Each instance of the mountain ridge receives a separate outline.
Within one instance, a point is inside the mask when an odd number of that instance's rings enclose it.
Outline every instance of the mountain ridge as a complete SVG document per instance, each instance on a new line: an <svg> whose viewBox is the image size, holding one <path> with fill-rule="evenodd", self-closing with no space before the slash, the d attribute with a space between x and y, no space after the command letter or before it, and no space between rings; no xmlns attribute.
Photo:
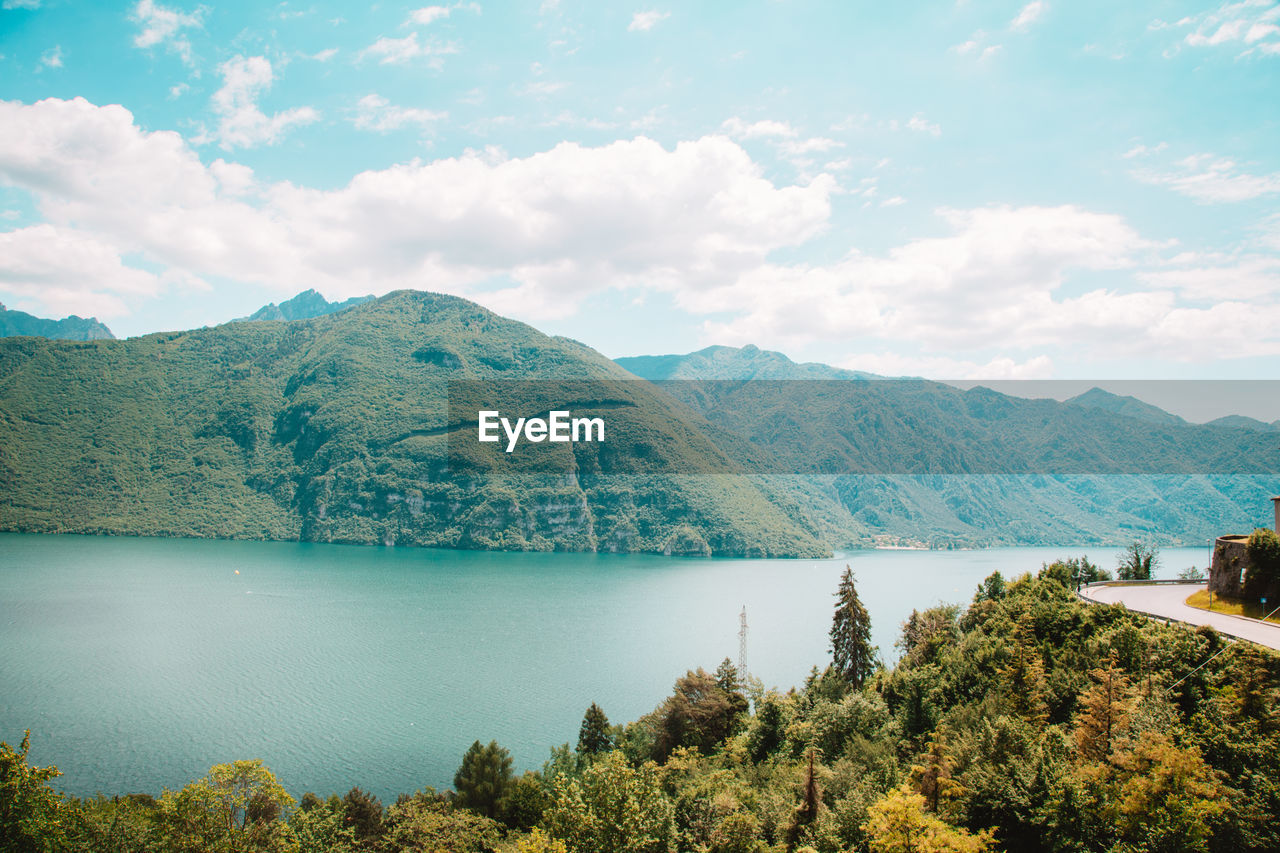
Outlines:
<svg viewBox="0 0 1280 853"><path fill-rule="evenodd" d="M31 336L63 340L85 340L116 339L110 329L95 318L84 318L74 315L58 320L37 317L28 313L9 309L0 303L0 338L23 336Z"/></svg>

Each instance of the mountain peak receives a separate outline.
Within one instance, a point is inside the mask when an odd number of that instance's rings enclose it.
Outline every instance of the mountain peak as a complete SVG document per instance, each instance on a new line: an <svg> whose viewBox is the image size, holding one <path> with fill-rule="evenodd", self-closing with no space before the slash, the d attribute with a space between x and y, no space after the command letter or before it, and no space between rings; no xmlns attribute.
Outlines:
<svg viewBox="0 0 1280 853"><path fill-rule="evenodd" d="M1095 386L1089 390L1064 402L1086 408L1097 409L1153 423L1167 425L1186 424L1184 419L1132 396L1115 394Z"/></svg>
<svg viewBox="0 0 1280 853"><path fill-rule="evenodd" d="M342 302L329 302L316 289L308 289L279 304L269 303L246 318L238 318L238 321L282 321L286 322L313 318L342 311L373 299L372 295L350 298Z"/></svg>

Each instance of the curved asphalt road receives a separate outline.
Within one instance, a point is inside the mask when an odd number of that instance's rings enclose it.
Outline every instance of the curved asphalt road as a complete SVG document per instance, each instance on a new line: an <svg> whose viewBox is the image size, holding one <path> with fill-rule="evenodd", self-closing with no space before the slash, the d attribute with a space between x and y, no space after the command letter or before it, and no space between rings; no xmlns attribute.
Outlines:
<svg viewBox="0 0 1280 853"><path fill-rule="evenodd" d="M1210 625L1220 632L1275 649L1280 650L1280 626L1190 607L1184 603L1186 598L1198 590L1205 588L1205 584L1163 584L1159 585L1104 585L1087 587L1081 590L1082 597L1101 603L1121 603L1131 610L1162 618L1171 619L1194 625Z"/></svg>

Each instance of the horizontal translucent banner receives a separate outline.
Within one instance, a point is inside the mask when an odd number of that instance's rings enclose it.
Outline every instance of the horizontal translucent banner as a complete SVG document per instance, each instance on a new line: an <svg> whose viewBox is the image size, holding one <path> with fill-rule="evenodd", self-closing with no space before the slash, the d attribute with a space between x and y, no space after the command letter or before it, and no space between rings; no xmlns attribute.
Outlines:
<svg viewBox="0 0 1280 853"><path fill-rule="evenodd" d="M1094 390L1066 400L1054 394L1082 383L1001 382L998 389L921 380L606 380L450 381L447 424L428 431L446 437L450 469L457 471L577 474L1048 474L1280 474L1280 425L1237 415L1207 424L1191 423L1168 410L1190 410L1211 396L1221 410L1223 382L1151 382L1145 395L1140 383L1126 382L1127 396ZM1243 408L1251 394L1280 401L1280 382L1248 382L1236 387ZM1162 400L1162 408L1143 401L1143 397Z"/></svg>

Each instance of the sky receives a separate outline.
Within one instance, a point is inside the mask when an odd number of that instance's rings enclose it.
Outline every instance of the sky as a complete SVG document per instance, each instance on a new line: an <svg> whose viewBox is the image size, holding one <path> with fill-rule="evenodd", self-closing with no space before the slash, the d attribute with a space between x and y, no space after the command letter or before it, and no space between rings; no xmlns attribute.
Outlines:
<svg viewBox="0 0 1280 853"><path fill-rule="evenodd" d="M852 2L615 3L560 0L520 3L232 3L0 0L0 302L42 317L97 316L120 337L221 323L313 287L332 300L408 287L457 294L552 334L569 335L613 357L753 344L792 356L881 374L994 379L1274 379L1280 368L1280 0L1229 2Z"/></svg>

